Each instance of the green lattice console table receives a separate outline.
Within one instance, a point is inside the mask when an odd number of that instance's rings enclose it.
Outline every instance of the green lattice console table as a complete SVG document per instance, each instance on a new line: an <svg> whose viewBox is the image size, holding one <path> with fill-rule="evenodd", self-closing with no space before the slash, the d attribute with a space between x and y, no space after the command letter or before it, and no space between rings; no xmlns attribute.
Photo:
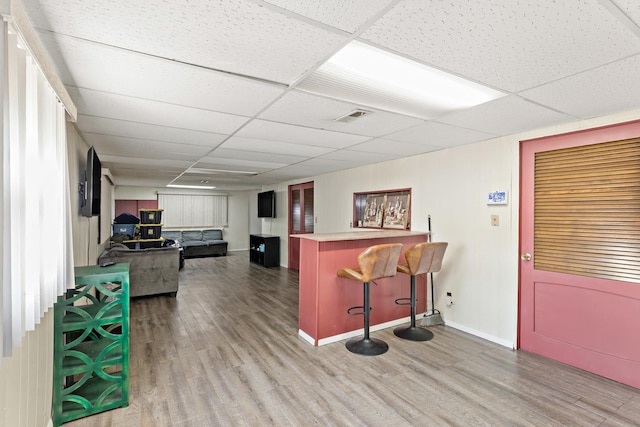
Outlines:
<svg viewBox="0 0 640 427"><path fill-rule="evenodd" d="M75 288L60 296L54 306L54 368L53 401L53 424L58 426L66 422L111 409L128 406L129 384L129 263L122 263L106 267L90 266L75 268Z"/></svg>

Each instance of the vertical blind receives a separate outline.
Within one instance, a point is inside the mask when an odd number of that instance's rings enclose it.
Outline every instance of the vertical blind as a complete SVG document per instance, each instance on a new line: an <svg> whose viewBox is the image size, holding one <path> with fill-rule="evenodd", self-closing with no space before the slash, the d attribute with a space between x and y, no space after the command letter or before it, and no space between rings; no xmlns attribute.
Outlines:
<svg viewBox="0 0 640 427"><path fill-rule="evenodd" d="M226 227L228 224L228 204L227 195L206 195L184 194L158 194L158 207L163 210L162 221L164 227L171 228L210 227Z"/></svg>
<svg viewBox="0 0 640 427"><path fill-rule="evenodd" d="M631 139L537 153L535 159L535 197L534 264L536 269L592 277L640 283L640 139Z"/></svg>
<svg viewBox="0 0 640 427"><path fill-rule="evenodd" d="M44 314L67 287L73 285L73 256L71 231L70 196L67 159L65 111L22 39L7 21L2 21L0 48L2 55L1 72L5 77L2 87L4 101L3 106L2 165L1 186L3 205L0 215L2 282L0 311L2 322L1 334L2 356L10 356L14 347L19 346L25 332L34 329Z"/></svg>

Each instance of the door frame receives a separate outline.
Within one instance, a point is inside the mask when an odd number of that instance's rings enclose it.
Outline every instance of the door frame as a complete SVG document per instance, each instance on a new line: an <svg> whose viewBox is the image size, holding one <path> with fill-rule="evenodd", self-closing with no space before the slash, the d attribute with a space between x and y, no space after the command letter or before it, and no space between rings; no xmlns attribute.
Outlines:
<svg viewBox="0 0 640 427"><path fill-rule="evenodd" d="M533 310L535 305L529 295L524 294L531 291L529 283L535 280L534 275L533 261L528 262L520 258L520 254L531 253L535 259L533 244L533 235L534 207L531 193L534 180L534 165L533 158L536 152L542 152L558 148L560 142L563 148L577 147L636 138L640 136L640 120L627 122L561 134L520 141L520 183L518 260L518 316L516 348L522 348L528 351L530 344L536 341L529 329L523 329L531 327L530 318L524 322L525 316L533 316ZM632 378L619 373L615 367L608 367L595 363L583 362L575 366L637 387L638 377ZM558 348L554 349L551 343L547 354L539 353L545 356L573 365L568 355L562 355L567 360L561 360L553 355L562 353ZM585 288L594 288L603 279L595 279L584 277ZM529 342L523 342L527 335L532 337ZM544 277L546 273L538 273L538 276Z"/></svg>

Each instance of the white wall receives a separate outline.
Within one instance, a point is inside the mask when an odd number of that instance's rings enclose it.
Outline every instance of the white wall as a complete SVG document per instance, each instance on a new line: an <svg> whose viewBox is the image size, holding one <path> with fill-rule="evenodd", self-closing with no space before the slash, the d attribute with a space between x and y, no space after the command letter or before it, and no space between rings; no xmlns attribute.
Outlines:
<svg viewBox="0 0 640 427"><path fill-rule="evenodd" d="M314 180L315 233L348 231L352 217L354 192L407 188L412 188L411 209L412 230L427 231L427 216L431 214L433 241L449 241L449 247L440 273L435 274L436 307L440 310L447 324L512 348L517 338L519 239L519 142L523 140L638 119L640 110L602 118L582 121L420 155L278 185L274 187L278 192L278 217L263 225L263 232L281 236L281 263L286 267L288 246L286 238L287 226L287 184ZM505 206L490 206L486 205L487 193L497 190L509 191L509 204ZM452 292L454 303L450 308L444 305L445 292ZM500 226L491 226L491 214L499 214Z"/></svg>
<svg viewBox="0 0 640 427"><path fill-rule="evenodd" d="M81 204L80 195L78 191L78 186L83 180L86 167L86 162L87 152L90 148L79 135L75 128L71 123L67 123L67 136L69 171L69 175L71 202L71 212L73 213L72 224L74 263L75 266L81 266L95 264L98 256L99 247L98 245L104 241L105 236L100 236L100 242L98 238L98 217L83 217L81 214Z"/></svg>
<svg viewBox="0 0 640 427"><path fill-rule="evenodd" d="M252 192L244 191L238 191L234 192L229 192L228 203L228 219L229 225L223 231L223 237L228 243L228 251L241 250L247 250L249 247L249 231L250 219L249 215L250 209L249 209Z"/></svg>
<svg viewBox="0 0 640 427"><path fill-rule="evenodd" d="M262 224L263 220L257 216L257 195L259 191L248 191L248 202L249 206L248 208L249 230L249 234L262 234Z"/></svg>

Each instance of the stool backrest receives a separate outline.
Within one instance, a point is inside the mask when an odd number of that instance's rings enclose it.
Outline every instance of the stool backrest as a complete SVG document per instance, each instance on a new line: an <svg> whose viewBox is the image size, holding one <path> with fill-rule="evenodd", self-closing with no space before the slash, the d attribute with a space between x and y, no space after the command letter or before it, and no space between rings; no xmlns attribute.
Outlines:
<svg viewBox="0 0 640 427"><path fill-rule="evenodd" d="M416 245L408 249L405 253L405 258L411 275L416 275L431 272L436 272L440 271L444 254L448 245L448 242L424 242Z"/></svg>
<svg viewBox="0 0 640 427"><path fill-rule="evenodd" d="M443 258L446 250L448 246L448 242L432 242L433 245L437 245L435 247L433 260L430 269L429 267L429 272L438 272L441 270Z"/></svg>
<svg viewBox="0 0 640 427"><path fill-rule="evenodd" d="M402 246L400 242L395 244L383 244L371 246L358 255L358 264L363 277L363 282L369 282L374 279L395 276L398 262Z"/></svg>

